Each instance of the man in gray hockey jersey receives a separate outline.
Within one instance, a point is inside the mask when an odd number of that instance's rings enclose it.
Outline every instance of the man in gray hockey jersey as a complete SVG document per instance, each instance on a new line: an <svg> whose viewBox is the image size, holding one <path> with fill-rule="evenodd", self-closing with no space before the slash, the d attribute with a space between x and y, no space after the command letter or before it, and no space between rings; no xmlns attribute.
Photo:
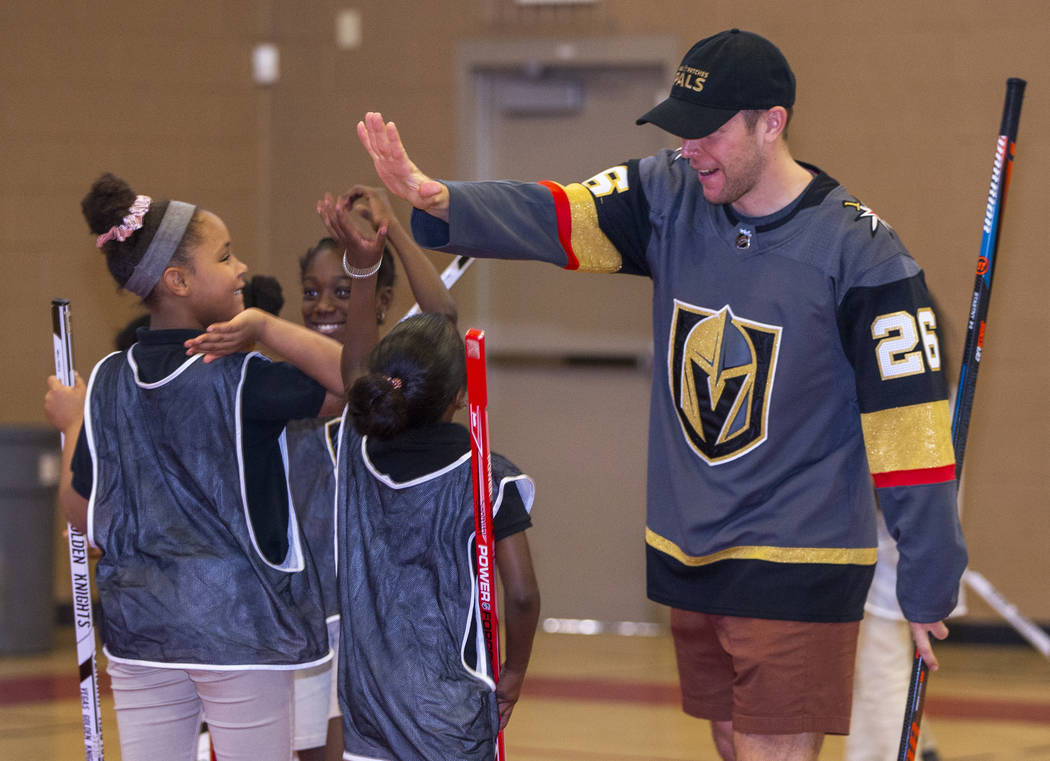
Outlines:
<svg viewBox="0 0 1050 761"><path fill-rule="evenodd" d="M637 121L653 123L682 139L681 149L623 162L581 183L436 182L408 159L395 126L370 112L357 130L387 188L414 205L413 233L426 248L478 256L546 261L569 269L636 274L653 279L655 364L652 383L646 537L648 597L669 606L685 710L709 721L722 758L816 760L825 733L848 733L855 639L876 557L875 492L900 552L898 597L921 655L936 669L929 635L943 639L967 557L956 512L950 413L940 357L937 321L921 270L888 225L824 172L793 159L784 136L795 97L795 78L779 49L758 35L734 29L705 38L689 49L675 75L669 97Z"/></svg>

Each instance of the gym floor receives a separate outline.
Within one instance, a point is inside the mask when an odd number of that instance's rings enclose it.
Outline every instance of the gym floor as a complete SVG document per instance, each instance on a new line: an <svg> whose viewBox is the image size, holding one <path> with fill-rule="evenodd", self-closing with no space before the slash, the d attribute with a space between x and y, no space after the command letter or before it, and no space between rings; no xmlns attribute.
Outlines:
<svg viewBox="0 0 1050 761"><path fill-rule="evenodd" d="M525 688L506 735L507 756L514 761L718 761L705 724L685 716L679 709L672 645L668 636L571 635L539 633ZM936 649L943 668L931 678L923 726L935 734L941 761L1050 761L1050 662L1030 647L939 643ZM84 757L71 629L55 631L52 651L32 655L0 657L0 759L7 761L81 761ZM103 677L103 733L106 759L120 759L112 700ZM820 761L842 759L843 738L828 737Z"/></svg>

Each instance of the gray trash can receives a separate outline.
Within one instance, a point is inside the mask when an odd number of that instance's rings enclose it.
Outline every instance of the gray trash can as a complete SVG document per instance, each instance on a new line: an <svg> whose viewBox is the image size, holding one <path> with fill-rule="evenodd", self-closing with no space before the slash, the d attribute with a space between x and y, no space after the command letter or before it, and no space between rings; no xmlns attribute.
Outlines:
<svg viewBox="0 0 1050 761"><path fill-rule="evenodd" d="M42 426L0 426L0 654L23 653L50 649L55 618L54 583L55 505L60 464L60 436L54 429Z"/></svg>

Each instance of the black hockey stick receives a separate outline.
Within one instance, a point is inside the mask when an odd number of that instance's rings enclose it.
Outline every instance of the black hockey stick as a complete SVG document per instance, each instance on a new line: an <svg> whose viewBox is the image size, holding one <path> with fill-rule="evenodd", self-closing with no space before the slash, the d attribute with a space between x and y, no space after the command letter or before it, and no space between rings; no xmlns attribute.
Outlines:
<svg viewBox="0 0 1050 761"><path fill-rule="evenodd" d="M79 667L80 697L86 761L103 761L103 751L101 716L95 646L95 633L92 615L87 539L85 535L71 525L67 525L77 654ZM75 385L70 326L69 300L52 298L51 307L53 344L56 376L66 387ZM63 446L75 446L75 442L66 442L63 437Z"/></svg>
<svg viewBox="0 0 1050 761"><path fill-rule="evenodd" d="M983 345L997 251L1000 237L1004 206L1012 168L1021 109L1026 81L1018 78L1009 78L1007 82L1002 124L998 138L980 249L964 347L952 422L952 439L956 465L956 478L961 478L963 460Z"/></svg>
<svg viewBox="0 0 1050 761"><path fill-rule="evenodd" d="M1026 81L1019 78L1009 78L1006 83L1006 93L1000 131L998 137L977 265L974 291L971 299L967 330L952 421L952 441L956 466L956 480L960 479L979 366L982 355L995 261L1001 230L1004 206L1012 168L1021 109ZM911 761L915 758L929 672L928 666L916 650L910 681L898 761Z"/></svg>

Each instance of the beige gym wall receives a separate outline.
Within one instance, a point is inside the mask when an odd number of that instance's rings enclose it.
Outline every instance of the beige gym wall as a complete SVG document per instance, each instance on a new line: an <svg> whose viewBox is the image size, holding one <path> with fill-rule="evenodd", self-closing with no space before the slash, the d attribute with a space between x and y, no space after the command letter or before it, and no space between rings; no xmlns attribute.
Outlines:
<svg viewBox="0 0 1050 761"><path fill-rule="evenodd" d="M510 0L317 0L228 0L212 3L105 0L82 5L45 0L7 0L0 11L0 136L4 170L0 185L0 251L6 271L1 288L4 369L0 424L40 424L44 378L51 370L47 305L58 295L72 299L77 364L83 374L111 347L113 335L138 310L131 296L117 293L79 213L79 200L101 170L123 175L139 191L191 201L217 212L231 229L236 253L256 272L279 276L288 299L283 316L298 319L297 256L323 232L311 209L320 193L375 179L369 161L355 139L354 125L366 110L380 110L397 121L416 161L433 176L457 175L457 50L461 40L665 35L678 43L667 55L675 61L695 39L731 25L751 29L776 40L791 61L800 86L790 138L796 156L825 168L895 227L923 267L941 307L942 333L953 378L957 371L1006 77L1029 79L1001 245L983 365L967 453L964 522L973 564L1030 616L1050 622L1046 454L1050 449L1050 424L1044 394L1050 383L1045 304L1049 290L1042 183L1050 173L1048 70L1050 6L1042 0L960 0L950 5L899 0L870 4L828 2L609 0L556 9L520 9ZM253 45L270 42L280 50L280 79L269 88L253 84L250 63ZM336 15L345 10L360 12L361 44L348 50L336 46ZM972 620L996 622L997 616L971 594ZM61 581L66 561L58 554L56 596L70 598ZM572 450L573 425L568 420L556 446ZM564 484L543 483L540 491L554 503ZM601 141L598 129L566 136L566 140Z"/></svg>

